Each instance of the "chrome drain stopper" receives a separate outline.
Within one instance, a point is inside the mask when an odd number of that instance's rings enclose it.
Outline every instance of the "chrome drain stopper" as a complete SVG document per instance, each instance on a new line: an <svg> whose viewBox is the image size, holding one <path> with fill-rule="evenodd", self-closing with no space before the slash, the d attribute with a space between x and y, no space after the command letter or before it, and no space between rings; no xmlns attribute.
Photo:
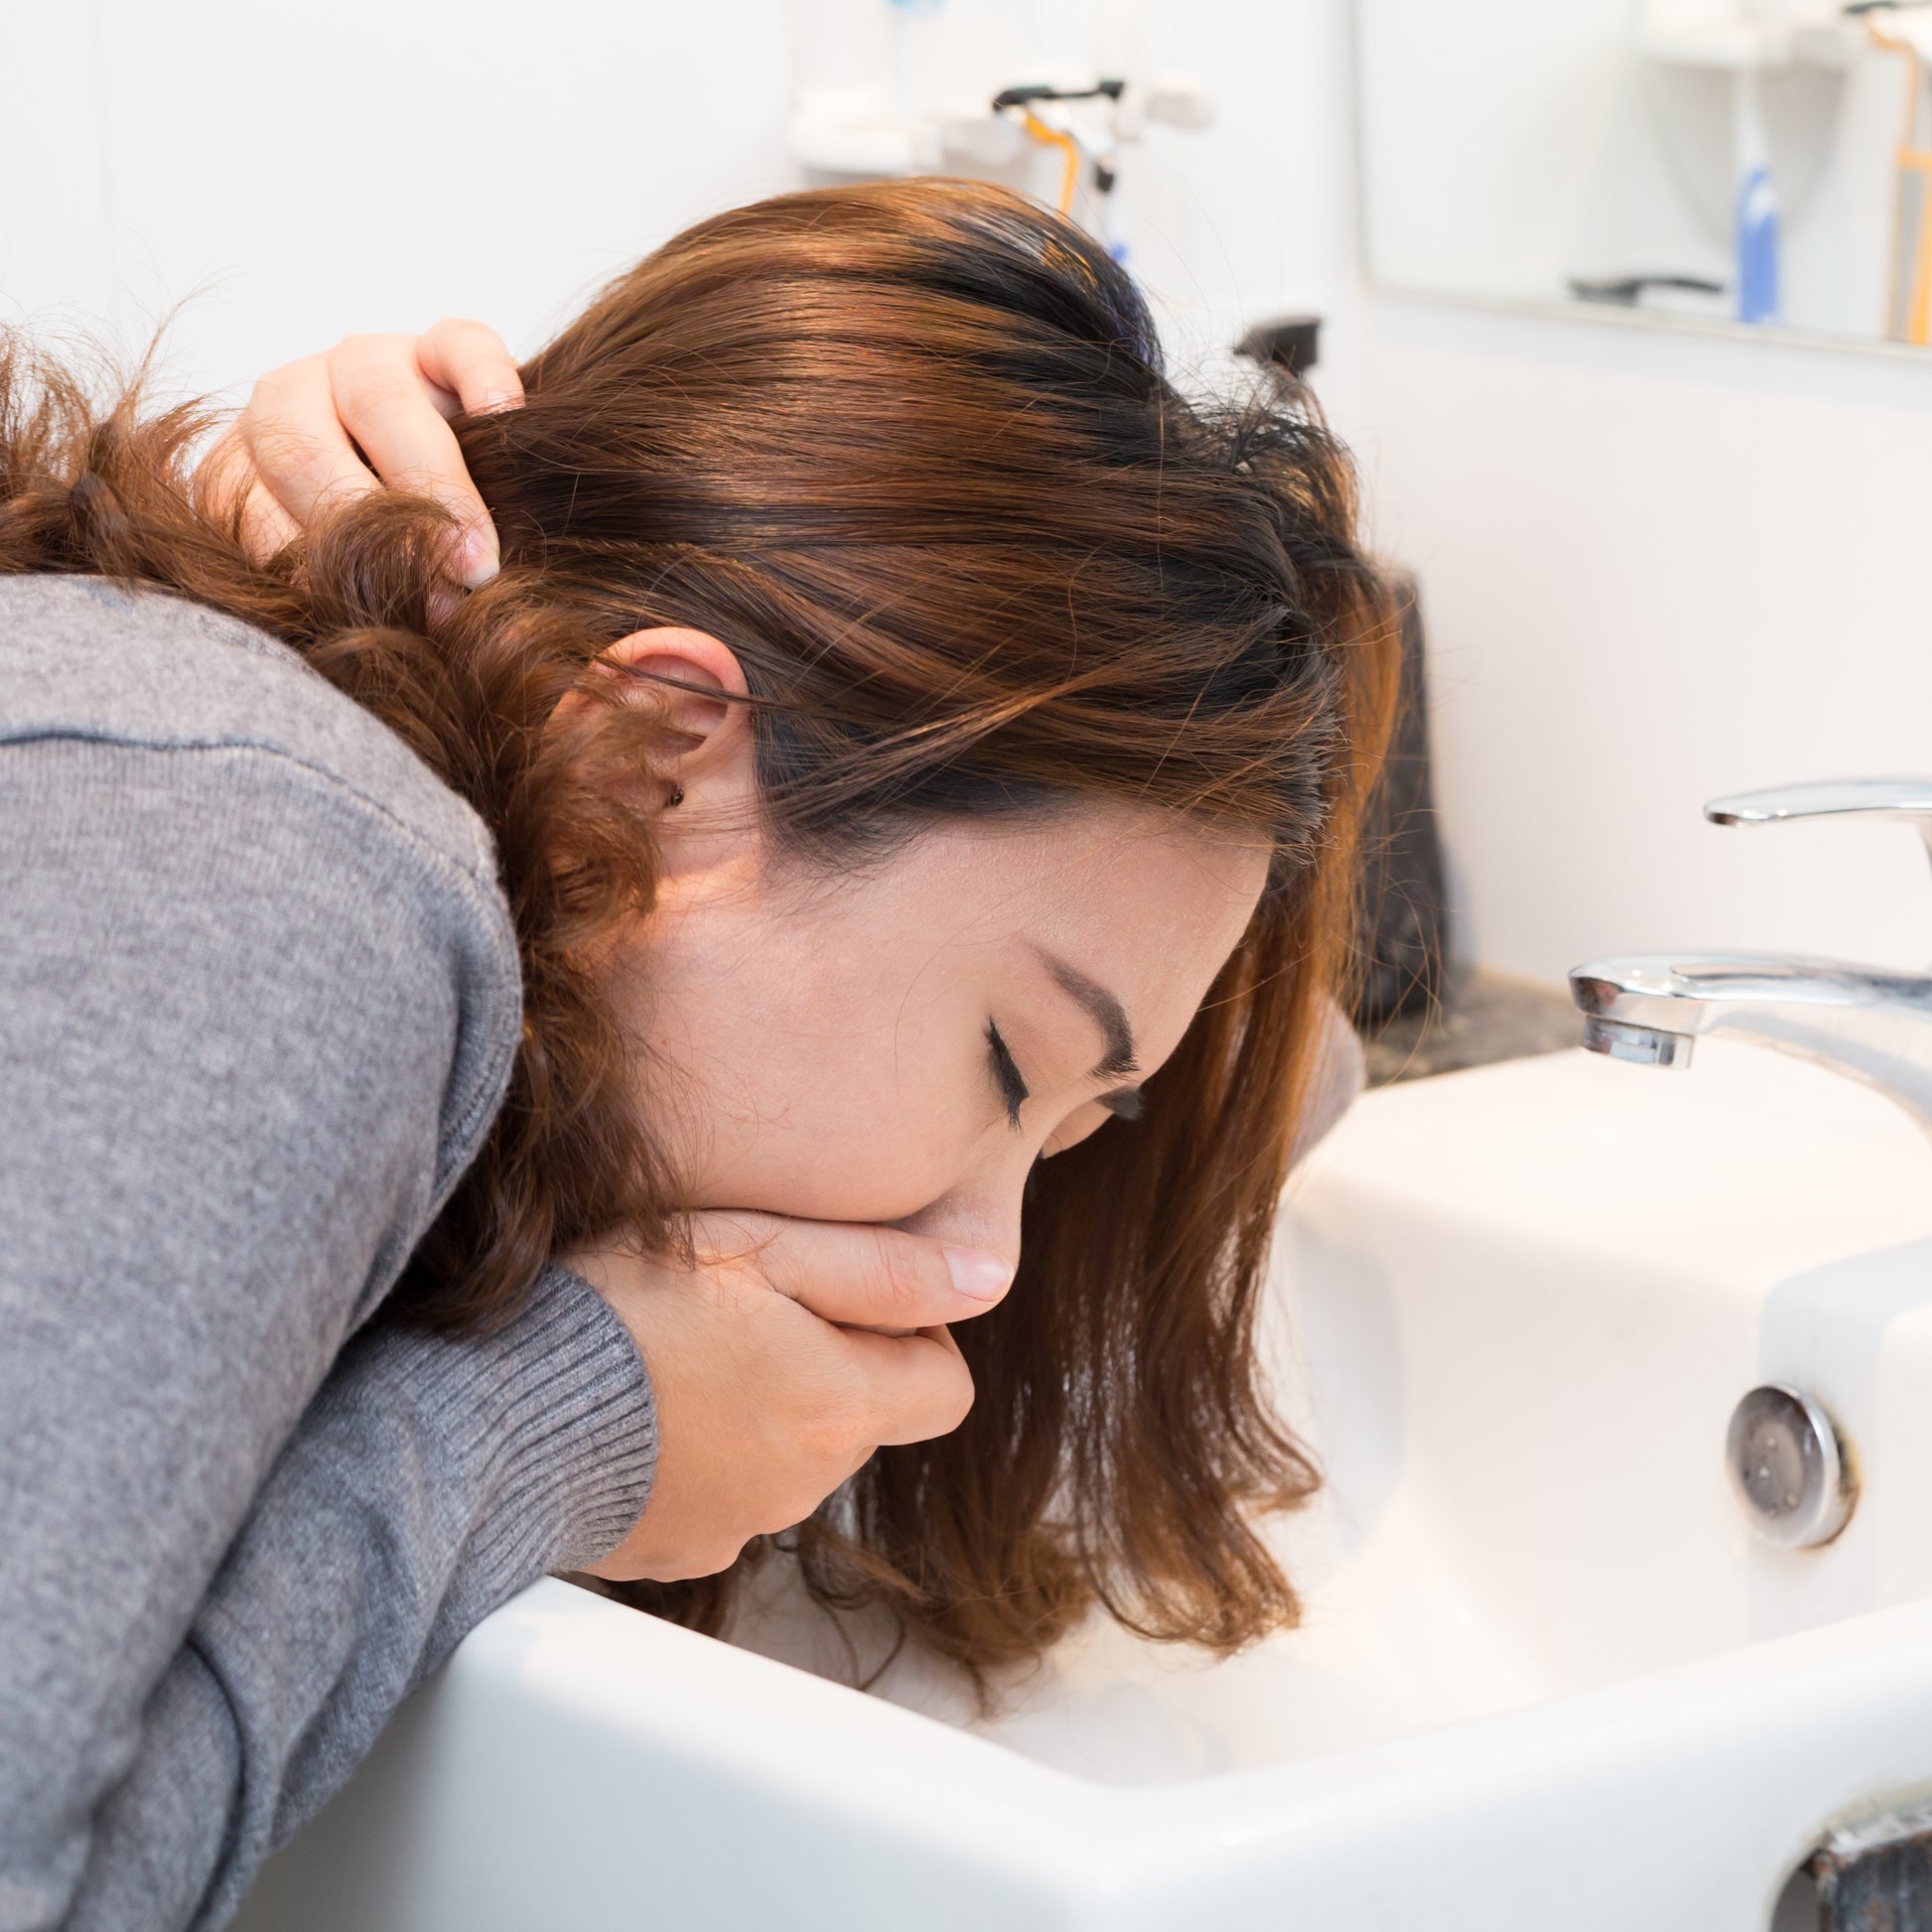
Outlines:
<svg viewBox="0 0 1932 1932"><path fill-rule="evenodd" d="M1830 1542L1848 1523L1857 1499L1857 1482L1831 1416L1807 1394L1786 1385L1766 1384L1750 1390L1738 1403L1729 1422L1726 1449L1727 1468L1734 1492L1753 1531L1766 1542L1782 1548L1810 1548Z"/></svg>

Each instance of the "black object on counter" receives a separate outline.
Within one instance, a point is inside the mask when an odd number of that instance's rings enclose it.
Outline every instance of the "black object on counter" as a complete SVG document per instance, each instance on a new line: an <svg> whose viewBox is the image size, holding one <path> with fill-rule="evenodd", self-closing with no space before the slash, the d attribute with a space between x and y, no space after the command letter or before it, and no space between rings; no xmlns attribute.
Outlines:
<svg viewBox="0 0 1932 1932"><path fill-rule="evenodd" d="M1236 346L1235 353L1282 369L1293 378L1302 379L1317 362L1320 319L1314 315L1283 318L1255 325Z"/></svg>
<svg viewBox="0 0 1932 1932"><path fill-rule="evenodd" d="M1570 291L1577 300L1620 307L1637 307L1646 291L1653 288L1689 292L1718 297L1726 294L1725 284L1705 277L1674 273L1654 273L1634 275L1589 278L1570 277Z"/></svg>
<svg viewBox="0 0 1932 1932"><path fill-rule="evenodd" d="M1356 1023L1370 1029L1440 1003L1443 995L1448 942L1445 867L1434 797L1429 754L1425 638L1415 579L1399 573L1393 582L1401 619L1401 665L1398 710L1383 775L1369 806L1363 830L1364 877Z"/></svg>

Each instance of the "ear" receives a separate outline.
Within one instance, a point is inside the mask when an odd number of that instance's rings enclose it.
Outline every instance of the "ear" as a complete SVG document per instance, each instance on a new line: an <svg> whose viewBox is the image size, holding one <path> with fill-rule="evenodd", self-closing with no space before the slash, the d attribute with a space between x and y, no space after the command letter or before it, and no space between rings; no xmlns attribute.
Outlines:
<svg viewBox="0 0 1932 1932"><path fill-rule="evenodd" d="M621 691L639 702L663 706L668 738L667 776L695 803L699 792L710 794L704 802L719 803L742 792L752 775L752 737L745 703L749 688L735 653L708 632L677 626L655 626L630 633L604 650L592 668L592 676L617 677ZM588 701L575 691L558 705L559 716Z"/></svg>

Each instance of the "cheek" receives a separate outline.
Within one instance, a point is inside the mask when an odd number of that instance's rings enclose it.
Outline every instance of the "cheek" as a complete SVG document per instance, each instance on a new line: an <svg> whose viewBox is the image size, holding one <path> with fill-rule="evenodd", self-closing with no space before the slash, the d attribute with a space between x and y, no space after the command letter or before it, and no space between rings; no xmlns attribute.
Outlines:
<svg viewBox="0 0 1932 1932"><path fill-rule="evenodd" d="M695 1206L747 1207L809 1219L892 1222L909 1216L945 1195L974 1165L981 1130L962 1091L958 1057L876 1033L834 1038L774 1031L757 1041L737 1032L699 1069L690 1095L696 1128L690 1172Z"/></svg>

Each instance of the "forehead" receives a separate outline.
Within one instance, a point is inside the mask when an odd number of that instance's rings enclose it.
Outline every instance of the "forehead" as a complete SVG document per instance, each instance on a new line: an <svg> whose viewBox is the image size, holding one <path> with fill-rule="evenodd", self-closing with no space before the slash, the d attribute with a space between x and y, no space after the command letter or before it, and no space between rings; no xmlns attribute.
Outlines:
<svg viewBox="0 0 1932 1932"><path fill-rule="evenodd" d="M936 948L1011 952L1018 967L1044 951L1111 989L1126 1006L1149 1062L1172 1049L1213 977L1239 940L1266 883L1268 847L1195 824L1169 810L1086 804L1033 820L950 824L922 835L894 858L877 883L893 901L903 932L918 931Z"/></svg>
<svg viewBox="0 0 1932 1932"><path fill-rule="evenodd" d="M1179 914L1208 917L1243 927L1267 876L1268 849L1195 824L1173 811L1090 804L1018 824L952 827L937 835L927 857L983 893L982 909L992 917L1024 917L1062 929L1064 937L1083 929L1110 929Z"/></svg>

